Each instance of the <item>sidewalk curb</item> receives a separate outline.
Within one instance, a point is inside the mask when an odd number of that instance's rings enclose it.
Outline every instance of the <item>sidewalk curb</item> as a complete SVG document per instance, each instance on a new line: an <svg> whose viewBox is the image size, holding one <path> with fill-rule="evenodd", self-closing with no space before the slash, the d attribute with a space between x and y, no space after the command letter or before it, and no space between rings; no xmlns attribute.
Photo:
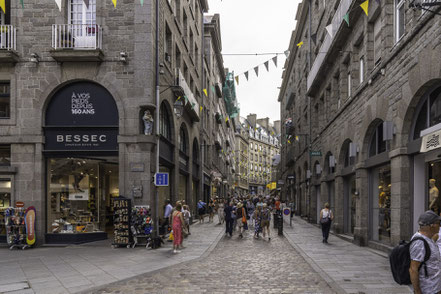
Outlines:
<svg viewBox="0 0 441 294"><path fill-rule="evenodd" d="M344 294L348 293L342 288L328 275L303 251L300 247L296 245L294 241L289 237L288 232L287 234L285 230L283 232L284 236L288 241L293 248L297 251L314 270L327 282L332 289L338 293Z"/></svg>
<svg viewBox="0 0 441 294"><path fill-rule="evenodd" d="M109 287L116 284L126 282L133 279L138 278L147 274L152 275L157 273L168 269L173 266L178 265L186 264L187 263L197 261L206 257L214 250L219 242L222 238L224 233L223 228L215 239L213 243L209 246L201 256L188 260L176 263L177 264L166 266L162 268L150 271L145 272L141 274L130 277L113 282L106 284L90 288L86 290L82 290L78 292L74 292L72 293L79 294L86 294L101 290L101 289Z"/></svg>

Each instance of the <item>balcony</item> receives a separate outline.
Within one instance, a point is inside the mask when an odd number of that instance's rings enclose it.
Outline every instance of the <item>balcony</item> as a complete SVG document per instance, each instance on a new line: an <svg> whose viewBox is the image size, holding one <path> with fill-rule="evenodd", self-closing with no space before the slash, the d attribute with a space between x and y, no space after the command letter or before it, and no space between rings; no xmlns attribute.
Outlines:
<svg viewBox="0 0 441 294"><path fill-rule="evenodd" d="M91 24L63 24L59 25L52 25L52 46L53 50L50 52L52 57L59 62L74 61L94 61L99 62L103 60L104 56L101 50L102 46L102 29L99 25Z"/></svg>
<svg viewBox="0 0 441 294"><path fill-rule="evenodd" d="M344 22L343 17L347 12L351 6L352 0L341 0L341 1L334 15L331 23L332 25L332 37L327 32L318 54L311 68L309 75L307 79L307 90L308 94L313 89L312 85L313 86L317 79L319 74L325 74L321 69L325 66L327 57L331 51L331 46L340 27L343 22Z"/></svg>
<svg viewBox="0 0 441 294"><path fill-rule="evenodd" d="M18 61L18 56L16 52L15 53L16 47L16 29L11 25L0 25L0 63L14 63Z"/></svg>
<svg viewBox="0 0 441 294"><path fill-rule="evenodd" d="M190 117L194 122L198 122L200 121L199 112L199 104L193 94L185 79L185 78L180 70L178 70L178 78L177 80L178 86L182 88L183 93L187 98L185 106L186 111L187 110Z"/></svg>

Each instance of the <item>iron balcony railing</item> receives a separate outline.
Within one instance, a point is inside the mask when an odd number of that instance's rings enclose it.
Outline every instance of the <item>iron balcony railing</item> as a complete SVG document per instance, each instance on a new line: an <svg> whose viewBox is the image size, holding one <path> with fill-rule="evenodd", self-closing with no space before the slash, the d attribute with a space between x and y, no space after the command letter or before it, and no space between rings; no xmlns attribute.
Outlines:
<svg viewBox="0 0 441 294"><path fill-rule="evenodd" d="M102 49L102 29L99 25L93 24L53 24L52 27L52 48L57 49Z"/></svg>
<svg viewBox="0 0 441 294"><path fill-rule="evenodd" d="M16 50L16 28L15 28L11 25L0 25L0 50Z"/></svg>

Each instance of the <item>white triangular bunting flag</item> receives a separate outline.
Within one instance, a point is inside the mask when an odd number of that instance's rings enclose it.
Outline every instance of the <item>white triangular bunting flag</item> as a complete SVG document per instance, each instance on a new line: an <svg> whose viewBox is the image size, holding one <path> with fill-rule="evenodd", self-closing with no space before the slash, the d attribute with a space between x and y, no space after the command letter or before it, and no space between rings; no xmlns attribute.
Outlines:
<svg viewBox="0 0 441 294"><path fill-rule="evenodd" d="M264 64L266 68L267 71L269 71L269 63L267 60Z"/></svg>
<svg viewBox="0 0 441 294"><path fill-rule="evenodd" d="M276 56L272 58L272 60L277 68L277 54Z"/></svg>
<svg viewBox="0 0 441 294"><path fill-rule="evenodd" d="M244 73L245 76L248 82L248 71Z"/></svg>
<svg viewBox="0 0 441 294"><path fill-rule="evenodd" d="M326 29L331 38L333 37L333 35L332 24L331 24L327 26L326 25Z"/></svg>
<svg viewBox="0 0 441 294"><path fill-rule="evenodd" d="M257 65L254 69L255 72L257 77L258 77L258 72L259 68Z"/></svg>
<svg viewBox="0 0 441 294"><path fill-rule="evenodd" d="M55 0L56 3L61 13L62 6L61 8L62 0Z"/></svg>

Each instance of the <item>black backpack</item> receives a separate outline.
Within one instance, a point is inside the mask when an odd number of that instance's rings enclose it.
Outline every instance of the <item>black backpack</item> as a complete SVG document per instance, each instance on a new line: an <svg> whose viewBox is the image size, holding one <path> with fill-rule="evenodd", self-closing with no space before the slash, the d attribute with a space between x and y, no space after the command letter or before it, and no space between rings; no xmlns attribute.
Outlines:
<svg viewBox="0 0 441 294"><path fill-rule="evenodd" d="M425 276L428 277L426 263L430 257L431 253L430 246L424 238L420 237L416 237L409 242L402 240L392 251L389 257L392 274L395 281L396 282L401 285L410 285L411 283L410 275L409 270L411 261L410 256L410 247L411 243L417 240L422 240L424 244L425 250L425 254L424 261L420 264L419 271L423 265L424 266Z"/></svg>

